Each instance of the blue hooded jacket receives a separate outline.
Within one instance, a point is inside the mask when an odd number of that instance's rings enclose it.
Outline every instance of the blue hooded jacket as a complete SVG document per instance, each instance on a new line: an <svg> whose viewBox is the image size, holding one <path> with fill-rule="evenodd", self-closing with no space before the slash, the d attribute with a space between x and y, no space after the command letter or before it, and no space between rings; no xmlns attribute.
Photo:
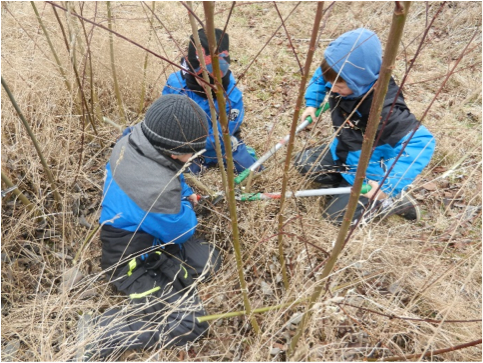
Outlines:
<svg viewBox="0 0 483 363"><path fill-rule="evenodd" d="M331 110L332 123L337 136L330 146L332 155L337 164L344 166L345 171L341 174L348 183L353 184L361 150L365 129L371 106L373 94L369 94L361 104L361 99L370 89L378 78L382 60L382 47L377 35L369 30L360 28L344 34L329 44L324 54L326 60L330 67L342 77L353 92L350 96L342 97L336 93L330 93L328 100ZM403 95L392 78L384 102L374 150L365 174L368 179L381 183L387 173L387 176L381 188L384 193L395 196L414 181L431 159L435 146L434 138L428 130L418 122L405 103ZM305 94L306 106L319 108L332 87L331 83L324 80L320 66L315 73ZM349 117L354 127L348 126L344 121ZM396 162L396 157L404 146L404 151Z"/></svg>

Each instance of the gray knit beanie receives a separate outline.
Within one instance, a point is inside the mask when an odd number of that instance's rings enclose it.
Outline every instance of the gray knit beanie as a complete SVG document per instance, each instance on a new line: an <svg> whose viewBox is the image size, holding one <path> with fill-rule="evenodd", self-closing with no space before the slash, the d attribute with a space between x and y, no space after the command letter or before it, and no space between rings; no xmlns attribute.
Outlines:
<svg viewBox="0 0 483 363"><path fill-rule="evenodd" d="M143 133L149 141L157 150L179 155L193 153L204 149L208 131L208 125L205 113L200 106L186 96L178 95L163 95L150 106L141 125Z"/></svg>

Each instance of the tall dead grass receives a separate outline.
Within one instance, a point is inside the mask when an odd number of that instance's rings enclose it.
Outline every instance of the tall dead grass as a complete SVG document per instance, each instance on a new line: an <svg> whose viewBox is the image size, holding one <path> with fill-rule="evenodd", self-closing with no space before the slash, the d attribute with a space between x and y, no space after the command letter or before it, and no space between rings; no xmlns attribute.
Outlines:
<svg viewBox="0 0 483 363"><path fill-rule="evenodd" d="M356 229L328 282L329 292L317 305L304 339L299 344L295 360L338 361L372 359L429 352L481 339L481 323L468 321L481 318L481 2L448 2L432 30L405 87L405 99L413 112L421 117L452 64L478 28L480 32L424 122L438 140L433 160L413 185L413 192L424 208L424 219L417 223L409 223L396 216ZM2 199L2 360L39 361L72 359L81 343L77 339L78 314L95 313L112 306L124 306L125 298L115 295L100 278L100 242L97 237L85 248L78 265L84 275L70 290L61 283L83 241L96 225L101 201L103 170L119 131L107 123L97 125L98 136L74 109L75 94L68 94L30 4L23 2L2 2L2 74L41 145L63 197L63 213L54 213L52 193L34 148L6 96L2 90L2 168L32 202L39 206L49 218L47 225L40 225L11 194ZM284 290L277 255L277 201L238 203L239 224L248 289L253 308L288 303L311 295L315 281L311 273L326 259L339 230L321 217L323 198L299 198L286 201L285 249L291 288ZM241 79L246 111L243 136L260 156L288 132L301 74L282 28ZM245 316L212 321L208 336L188 347L126 352L117 359L128 361L228 360L263 361L287 359L284 352L305 307L304 303L257 315L262 334L255 337ZM151 13L140 3L112 2L113 27L118 32L177 63L185 50L191 30L186 9L180 3L164 2L156 4L156 13L164 25L154 21L154 33L149 39ZM230 234L228 211L223 203L210 208L212 212L200 218L199 230L224 250L224 267L211 282L198 286L208 314L243 310ZM279 24L279 15L271 2L238 3L227 30L230 35L232 70L239 78ZM344 32L362 26L375 30L384 45L392 14L393 3L337 2L328 10L312 70L314 72L328 42ZM145 52L114 36L114 48L118 81L129 124L143 118L138 112L142 90ZM120 123L110 69L109 40L107 32L86 24L87 33L92 32L91 47L94 83L85 78L86 95L91 87L96 88L103 116ZM409 14L401 50L394 76L400 81L416 49L426 23L440 3L414 3ZM300 60L305 60L316 3L302 2L286 23ZM176 68L150 54L146 74L146 107L159 96L166 79ZM49 3L36 3L64 66L71 67L61 32ZM273 168L255 181L252 190L279 191L281 187L283 151L266 164ZM426 358L431 360L481 361L481 345ZM105 3L82 3L84 16L107 25ZM317 131L328 123L327 115L322 124L296 138L295 151L322 141ZM223 190L217 170L210 170L199 179L213 190ZM215 8L216 27L223 27L231 3L219 2ZM276 4L285 19L296 3L284 2ZM301 176L291 170L289 189L303 184ZM77 54L78 69L85 69L85 54ZM194 11L202 17L202 4L194 3ZM75 84L72 68L68 68L70 84ZM79 2L73 6L80 13Z"/></svg>

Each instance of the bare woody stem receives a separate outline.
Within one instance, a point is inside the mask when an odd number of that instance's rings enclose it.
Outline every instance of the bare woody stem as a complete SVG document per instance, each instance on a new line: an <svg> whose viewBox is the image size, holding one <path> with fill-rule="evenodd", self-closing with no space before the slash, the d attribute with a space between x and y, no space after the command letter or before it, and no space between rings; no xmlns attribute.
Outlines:
<svg viewBox="0 0 483 363"><path fill-rule="evenodd" d="M283 245L283 227L285 218L284 215L284 207L286 196L288 181L288 174L291 163L291 157L294 146L295 131L296 131L299 115L303 100L307 80L315 49L316 41L319 28L323 13L323 2L318 2L312 33L304 69L300 85L291 127L289 142L287 147L287 151L284 169L284 176L282 182L282 186L280 202L280 208L278 224L278 239L279 259L280 261L285 289L289 288L288 276L286 270Z"/></svg>
<svg viewBox="0 0 483 363"><path fill-rule="evenodd" d="M118 105L119 112L121 119L121 123L124 128L127 124L126 117L125 113L122 99L118 83L116 70L115 65L114 49L112 32L111 31L109 34L110 57L111 63L111 69L113 78L115 94ZM108 28L112 31L112 22L111 10L110 1L107 1L108 21Z"/></svg>
<svg viewBox="0 0 483 363"><path fill-rule="evenodd" d="M67 79L64 68L61 63L56 51L55 50L52 43L49 35L44 25L39 13L37 9L34 1L30 1L31 5L35 13L40 26L41 26L43 32L45 36L55 60L59 70L69 92L71 91L71 86L68 80Z"/></svg>
<svg viewBox="0 0 483 363"><path fill-rule="evenodd" d="M80 114L82 115L83 125L83 132L82 139L84 138L85 120L86 115L95 133L98 137L98 133L91 113L89 109L86 96L84 90L83 83L80 76L76 62L76 56L75 58L76 50L76 44L78 44L83 55L84 51L80 37L78 37L76 42L72 42L72 47L68 48L70 55L70 59L78 89L81 106ZM67 4L68 9L67 14L67 23L70 35L74 39L76 32L73 24L71 21L71 15L78 15L71 10L72 4L70 3ZM104 146L101 138L98 139L102 147ZM81 149L81 159L78 165L82 164L81 163L83 152ZM83 148L84 142L82 141L81 145ZM64 37L65 35L64 31L63 33Z"/></svg>
<svg viewBox="0 0 483 363"><path fill-rule="evenodd" d="M53 45L48 32L44 25L39 13L37 9L34 1L30 1L31 5L35 13L40 26L41 26L43 32L48 43L49 47L57 65L58 70L61 75L65 85L69 93L72 93L72 87L66 76L65 68L62 65L55 49ZM78 114L82 113L80 105L76 101L75 104Z"/></svg>
<svg viewBox="0 0 483 363"><path fill-rule="evenodd" d="M232 312L218 314L208 315L197 318L197 322L202 322L219 319L228 318L245 315L247 314L246 311L236 311ZM277 305L258 308L253 310L252 313L265 313L270 311L282 309L282 308L291 306L296 305L302 302L307 299L302 299L296 301Z"/></svg>
<svg viewBox="0 0 483 363"><path fill-rule="evenodd" d="M57 204L57 208L61 208L61 197L58 191L55 183L54 178L46 161L43 155L40 147L28 123L20 109L17 103L2 75L1 79L1 83L7 93L9 98L24 126L33 143L42 164L48 180L51 185L52 190L56 204Z"/></svg>
<svg viewBox="0 0 483 363"><path fill-rule="evenodd" d="M216 88L216 93L219 109L219 120L221 125L227 161L227 177L228 181L227 200L230 213L233 237L233 242L239 278L245 309L250 318L251 324L256 334L261 332L255 317L252 315L252 311L248 295L247 285L244 277L243 266L243 262L241 258L241 248L239 238L238 222L236 209L233 156L232 153L230 136L226 111L226 102L225 102L218 56L215 52L216 46L216 41L214 21L214 6L213 2L203 2L206 24L206 33L208 40L212 62Z"/></svg>
<svg viewBox="0 0 483 363"><path fill-rule="evenodd" d="M228 190L227 178L225 170L219 133L217 116L212 93L210 87L209 89L204 83L202 86L209 102L212 127L215 141L215 149L217 157L219 169L221 174L223 186L226 194ZM191 26L196 48L199 55L203 54L201 43L198 32L198 28L196 24L195 17L193 13L191 0L185 4L188 10ZM199 59L202 70L202 76L206 83L210 84L209 76L207 71L204 57L199 56Z"/></svg>
<svg viewBox="0 0 483 363"><path fill-rule="evenodd" d="M361 153L353 187L348 204L338 236L331 254L316 285L306 312L293 338L289 348L289 356L293 357L297 344L305 329L306 325L310 318L314 304L320 297L324 288L324 281L330 274L345 244L346 237L350 227L358 202L360 193L372 151L372 147L379 123L383 105L397 54L410 4L410 2L397 3L393 16L390 31L384 52L383 61L377 82L376 82L372 104L362 145Z"/></svg>
<svg viewBox="0 0 483 363"><path fill-rule="evenodd" d="M146 89L146 76L148 63L148 59L149 53L146 52L143 67L143 73L142 86L138 112L138 115L141 115L144 108ZM150 22L151 26L150 28L148 40L148 45L151 38L153 31L153 26L152 26L154 18L154 14L155 6L156 2L154 0L152 3L152 7L153 11L151 15L151 19Z"/></svg>

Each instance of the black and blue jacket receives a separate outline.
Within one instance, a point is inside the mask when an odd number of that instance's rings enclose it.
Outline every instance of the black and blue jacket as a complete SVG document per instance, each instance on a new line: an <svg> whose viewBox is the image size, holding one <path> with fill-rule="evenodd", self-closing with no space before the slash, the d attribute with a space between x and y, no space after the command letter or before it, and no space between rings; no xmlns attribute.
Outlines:
<svg viewBox="0 0 483 363"><path fill-rule="evenodd" d="M207 117L209 127L209 131L206 143L206 151L203 155L208 158L216 158L215 139L213 131L213 124L211 118L211 113L208 99L201 92L197 92L189 88L182 70L170 75L163 89L162 94L177 94L186 95L200 106L204 110ZM226 113L228 117L228 125L230 135L235 135L240 128L244 118L245 112L243 101L243 95L240 89L236 87L236 83L233 75L230 71L227 75L228 81L224 86L227 95L226 100ZM218 101L214 99L215 108L218 116L219 110ZM220 140L222 148L222 153L225 154L223 142ZM219 135L222 135L221 127L219 127Z"/></svg>
<svg viewBox="0 0 483 363"><path fill-rule="evenodd" d="M105 269L118 263L127 260L134 255L138 255L152 250L154 246L170 243L182 244L194 235L197 224L197 219L191 203L185 198L194 193L192 189L185 183L183 175L179 173L181 166L178 162L158 152L148 141L141 130L141 124L137 124L129 135L120 139L114 148L106 169L106 179L104 185L101 217L99 221L102 225L101 236L103 247L101 266Z"/></svg>
<svg viewBox="0 0 483 363"><path fill-rule="evenodd" d="M346 33L328 45L324 56L330 67L342 77L353 92L350 96L342 97L336 93L330 92L332 84L324 80L320 66L316 71L305 94L306 106L319 108L328 93L332 123L337 136L329 147L333 158L339 165L345 166L342 176L352 185L355 179L355 174L359 161L363 139L373 97L372 91L359 106L360 101L378 79L381 62L382 47L375 33L366 29L361 28ZM384 193L395 196L413 182L430 160L435 148L435 140L431 133L423 126L409 110L395 81L391 78L381 115L381 120L369 165L366 172L366 178L381 183L384 177L388 174L381 188ZM396 158L404 145L405 149L396 162ZM349 117L353 127L344 122Z"/></svg>

